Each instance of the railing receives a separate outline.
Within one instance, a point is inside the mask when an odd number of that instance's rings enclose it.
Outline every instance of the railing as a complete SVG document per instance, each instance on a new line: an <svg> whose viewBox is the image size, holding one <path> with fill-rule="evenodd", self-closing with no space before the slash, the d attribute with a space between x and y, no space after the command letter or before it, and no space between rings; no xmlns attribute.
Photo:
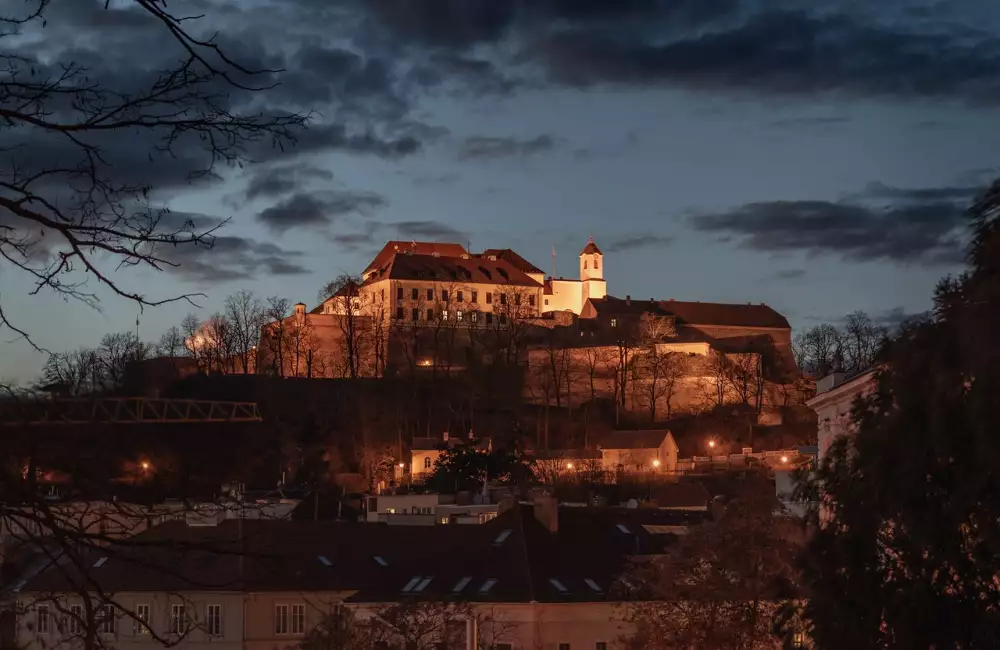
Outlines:
<svg viewBox="0 0 1000 650"><path fill-rule="evenodd" d="M785 467L789 469L796 467L811 456L803 454L797 449L769 451L752 453L708 456L696 456L677 460L676 472L686 472L724 470L743 468L747 467L755 463L778 469Z"/></svg>
<svg viewBox="0 0 1000 650"><path fill-rule="evenodd" d="M173 399L130 397L113 397L109 398L64 398L49 400L18 400L0 401L0 426L24 426L90 424L96 423L125 424L241 422L257 422L261 420L256 403L184 399Z"/></svg>

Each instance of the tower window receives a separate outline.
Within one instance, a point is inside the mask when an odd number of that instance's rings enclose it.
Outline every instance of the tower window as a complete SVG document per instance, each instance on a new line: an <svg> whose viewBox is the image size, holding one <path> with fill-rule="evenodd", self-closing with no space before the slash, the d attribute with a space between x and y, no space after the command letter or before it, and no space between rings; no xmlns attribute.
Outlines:
<svg viewBox="0 0 1000 650"><path fill-rule="evenodd" d="M585 270L588 269L588 262L585 258L584 263L584 268Z"/></svg>
<svg viewBox="0 0 1000 650"><path fill-rule="evenodd" d="M594 259L594 269L597 270L599 269L599 259L596 255Z"/></svg>
<svg viewBox="0 0 1000 650"><path fill-rule="evenodd" d="M528 297L529 301L529 305L533 307L535 306L535 296L533 295L529 295Z"/></svg>

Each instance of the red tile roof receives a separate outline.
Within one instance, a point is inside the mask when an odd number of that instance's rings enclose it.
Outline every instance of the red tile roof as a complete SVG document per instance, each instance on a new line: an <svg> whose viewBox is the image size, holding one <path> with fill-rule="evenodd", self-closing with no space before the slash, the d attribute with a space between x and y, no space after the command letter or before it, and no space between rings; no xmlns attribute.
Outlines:
<svg viewBox="0 0 1000 650"><path fill-rule="evenodd" d="M507 261L499 258L495 261L484 258L438 257L431 255L409 254L396 254L392 261L387 274L390 279L417 280L428 280L442 282L461 282L473 284L488 284L533 287L541 287L540 283L530 277Z"/></svg>
<svg viewBox="0 0 1000 650"><path fill-rule="evenodd" d="M589 242L581 252L580 255L591 254L603 254L594 242L593 237L590 237Z"/></svg>
<svg viewBox="0 0 1000 650"><path fill-rule="evenodd" d="M660 308L668 313L676 315L683 324L693 325L772 328L788 329L790 326L786 318L772 308L764 304L736 304L676 301L659 301Z"/></svg>
<svg viewBox="0 0 1000 650"><path fill-rule="evenodd" d="M461 244L449 243L402 241L389 241L365 269L364 273L380 268L388 264L396 253L404 253L408 252L413 254L432 255L436 253L442 257L460 257L469 253Z"/></svg>
<svg viewBox="0 0 1000 650"><path fill-rule="evenodd" d="M511 249L487 249L482 254L475 257L484 257L488 259L491 255L508 262L516 268L525 273L536 274L543 274L544 272L533 264Z"/></svg>

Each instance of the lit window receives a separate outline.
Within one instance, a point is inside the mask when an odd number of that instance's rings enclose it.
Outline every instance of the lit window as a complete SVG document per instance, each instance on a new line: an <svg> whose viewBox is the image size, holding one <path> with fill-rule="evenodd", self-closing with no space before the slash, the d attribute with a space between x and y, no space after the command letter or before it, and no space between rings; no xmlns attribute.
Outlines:
<svg viewBox="0 0 1000 650"><path fill-rule="evenodd" d="M206 617L206 631L211 636L222 636L222 606L218 604L211 604L207 606Z"/></svg>
<svg viewBox="0 0 1000 650"><path fill-rule="evenodd" d="M478 322L478 312L474 311L470 313L470 318L471 322L475 323Z"/></svg>
<svg viewBox="0 0 1000 650"><path fill-rule="evenodd" d="M289 622L288 611L288 606L283 604L275 605L274 628L274 633L277 635L283 635L288 634L288 626Z"/></svg>
<svg viewBox="0 0 1000 650"><path fill-rule="evenodd" d="M617 326L617 320L614 318L613 317L610 321L610 326L613 328Z"/></svg>
<svg viewBox="0 0 1000 650"><path fill-rule="evenodd" d="M140 604L136 606L135 613L135 619L133 627L134 633L146 635L150 635L150 606L147 604Z"/></svg>
<svg viewBox="0 0 1000 650"><path fill-rule="evenodd" d="M36 609L36 632L39 634L48 634L50 631L50 611L48 605L38 605Z"/></svg>
<svg viewBox="0 0 1000 650"><path fill-rule="evenodd" d="M448 311L446 310L442 310L441 315L441 320L446 321L448 320Z"/></svg>
<svg viewBox="0 0 1000 650"><path fill-rule="evenodd" d="M181 604L175 604L171 606L171 617L170 632L174 634L184 634L187 630L187 620L186 616L185 605Z"/></svg>
<svg viewBox="0 0 1000 650"><path fill-rule="evenodd" d="M805 648L805 635L800 632L793 635L792 643L792 647L797 648Z"/></svg>
<svg viewBox="0 0 1000 650"><path fill-rule="evenodd" d="M461 310L457 310L456 313L456 319L459 323L463 320L463 313Z"/></svg>
<svg viewBox="0 0 1000 650"><path fill-rule="evenodd" d="M305 630L305 608L304 604L293 604L291 610L291 634L304 634Z"/></svg>

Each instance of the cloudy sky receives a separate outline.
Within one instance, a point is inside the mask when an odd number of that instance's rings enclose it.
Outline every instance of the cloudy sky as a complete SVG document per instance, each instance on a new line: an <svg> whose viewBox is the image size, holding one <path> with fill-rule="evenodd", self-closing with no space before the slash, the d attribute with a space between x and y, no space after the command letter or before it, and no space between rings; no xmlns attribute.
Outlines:
<svg viewBox="0 0 1000 650"><path fill-rule="evenodd" d="M238 288L314 304L319 287L342 272L359 272L387 238L458 241L474 249L511 246L548 272L554 245L558 276L576 274L576 256L591 234L604 251L609 290L614 295L771 304L801 329L859 308L888 321L927 308L937 279L962 269L963 207L982 185L1000 174L1000 11L991 0L782 1L776 0L174 0L167 6L174 15L205 15L185 25L200 34L215 30L227 54L252 68L280 69L279 86L264 93L231 92L231 106L311 112L310 126L292 147L254 146L254 165L225 169L193 182L186 175L200 163L198 146L176 148L173 156L151 156L142 134L118 133L99 142L115 177L152 184L155 207L170 206L172 220L203 228L228 218L210 251L201 246L167 253L178 266L158 272L128 267L110 272L121 285L155 300L195 291L205 317ZM70 60L86 67L89 78L126 92L178 58L177 44L126 0L52 0L45 20L0 43L0 51L28 56L44 76ZM137 307L89 281L86 287L101 299L99 310L44 290L33 296L30 278L0 261L0 302L7 317L52 351L96 344L103 332L135 328ZM0 124L0 145L29 169L61 157L61 143ZM30 379L45 359L8 329L0 334L0 377ZM144 311L138 324L143 338L154 339L194 308L176 303ZM0 228L18 222L0 208ZM0 93L0 111L13 99Z"/></svg>

